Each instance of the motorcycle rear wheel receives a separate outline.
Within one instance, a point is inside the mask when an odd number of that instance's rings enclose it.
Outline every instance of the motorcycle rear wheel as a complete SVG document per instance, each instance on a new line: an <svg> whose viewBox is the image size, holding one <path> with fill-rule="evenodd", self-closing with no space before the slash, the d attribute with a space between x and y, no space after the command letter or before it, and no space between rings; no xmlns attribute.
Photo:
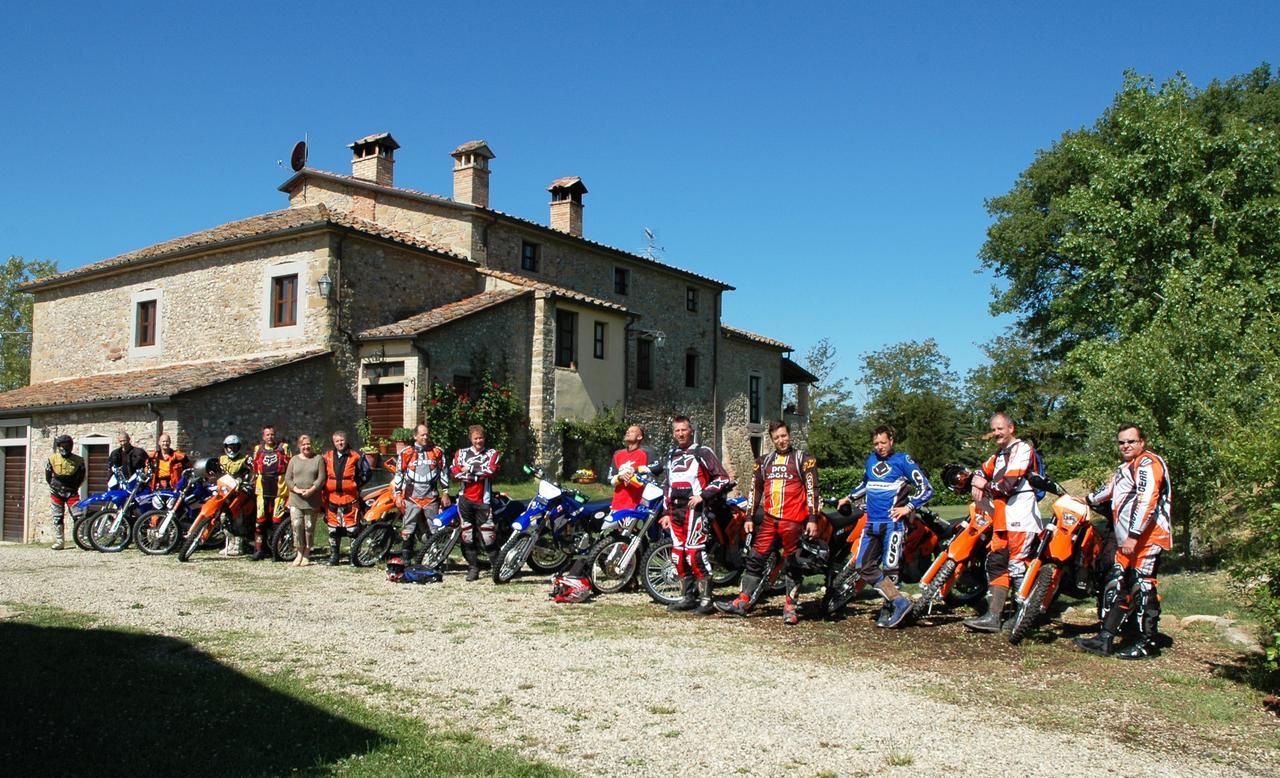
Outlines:
<svg viewBox="0 0 1280 778"><path fill-rule="evenodd" d="M72 536L76 546L83 550L88 551L94 550L88 535L94 516L104 508L98 507L91 509L73 521L73 529Z"/></svg>
<svg viewBox="0 0 1280 778"><path fill-rule="evenodd" d="M624 555L630 544L620 537L613 535L599 540L588 552L587 576L593 587L600 593L611 594L623 591L634 579L643 548L638 550L624 567L618 567L616 560ZM630 543L640 543L641 539L635 538Z"/></svg>
<svg viewBox="0 0 1280 778"><path fill-rule="evenodd" d="M762 577L753 591L747 593L749 597L748 607L754 607L765 594L781 582L785 589L786 583L786 569L779 569L777 578L771 582L768 575L778 566L780 559L780 552L774 550L765 557L763 569L766 571L766 575Z"/></svg>
<svg viewBox="0 0 1280 778"><path fill-rule="evenodd" d="M1035 627L1043 608L1043 601L1048 591L1054 571L1054 565L1044 565L1040 570L1026 600L1018 603L1013 617L1009 638L1010 644L1018 644Z"/></svg>
<svg viewBox="0 0 1280 778"><path fill-rule="evenodd" d="M201 536L212 519L208 517L201 517L193 523L186 537L183 541L177 557L181 563L189 561L191 557L201 546Z"/></svg>
<svg viewBox="0 0 1280 778"><path fill-rule="evenodd" d="M358 567L371 567L385 560L393 545L396 534L390 523L379 521L367 526L358 533L351 543L350 552L350 559L353 566Z"/></svg>
<svg viewBox="0 0 1280 778"><path fill-rule="evenodd" d="M527 534L513 534L501 548L498 555L498 563L491 568L492 579L495 584L507 583L513 579L523 565L534 542L534 538Z"/></svg>
<svg viewBox="0 0 1280 778"><path fill-rule="evenodd" d="M93 548L102 553L118 553L128 547L131 541L132 527L127 518L120 515L120 509L112 507L99 512L95 516L87 532L88 538Z"/></svg>
<svg viewBox="0 0 1280 778"><path fill-rule="evenodd" d="M276 559L285 562L293 562L297 557L298 551L293 533L291 520L286 519L280 522L272 534L270 548Z"/></svg>
<svg viewBox="0 0 1280 778"><path fill-rule="evenodd" d="M153 509L142 514L135 521L133 529L133 542L142 553L150 555L166 555L173 552L181 541L182 536L177 519L170 523L167 530L161 531L168 509Z"/></svg>
<svg viewBox="0 0 1280 778"><path fill-rule="evenodd" d="M844 567L836 574L824 595L823 602L824 612L829 616L834 616L841 612L857 594L857 582L860 571L852 556Z"/></svg>

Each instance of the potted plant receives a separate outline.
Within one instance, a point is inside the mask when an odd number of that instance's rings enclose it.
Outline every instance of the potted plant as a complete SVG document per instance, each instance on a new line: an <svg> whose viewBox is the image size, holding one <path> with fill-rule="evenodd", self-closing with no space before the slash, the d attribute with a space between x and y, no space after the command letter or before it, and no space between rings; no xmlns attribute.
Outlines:
<svg viewBox="0 0 1280 778"><path fill-rule="evenodd" d="M399 454L399 452L413 443L414 439L414 431L406 427L401 427L393 430L391 436L391 440L395 446L395 453Z"/></svg>
<svg viewBox="0 0 1280 778"><path fill-rule="evenodd" d="M391 439L384 437L380 437L376 439L379 453L384 456L389 455L393 452L393 442Z"/></svg>
<svg viewBox="0 0 1280 778"><path fill-rule="evenodd" d="M366 458L371 468L377 468L380 464L380 459L378 445L372 434L370 419L366 417L358 420L355 426L361 442L359 450Z"/></svg>

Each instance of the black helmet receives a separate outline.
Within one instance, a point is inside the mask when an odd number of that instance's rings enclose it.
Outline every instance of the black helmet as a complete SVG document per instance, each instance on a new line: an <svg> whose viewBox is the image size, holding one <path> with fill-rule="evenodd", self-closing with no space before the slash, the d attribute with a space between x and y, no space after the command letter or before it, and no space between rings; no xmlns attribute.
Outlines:
<svg viewBox="0 0 1280 778"><path fill-rule="evenodd" d="M829 549L826 543L818 539L813 539L802 537L792 558L793 567L806 574L816 574L825 570L829 560Z"/></svg>
<svg viewBox="0 0 1280 778"><path fill-rule="evenodd" d="M73 444L73 440L71 436L66 434L61 434L56 437L53 442L55 448L62 449L64 453L70 453Z"/></svg>
<svg viewBox="0 0 1280 778"><path fill-rule="evenodd" d="M971 481L972 475L968 469L961 465L952 463L944 466L942 473L942 480L944 485L952 491L958 494L963 494L969 487Z"/></svg>

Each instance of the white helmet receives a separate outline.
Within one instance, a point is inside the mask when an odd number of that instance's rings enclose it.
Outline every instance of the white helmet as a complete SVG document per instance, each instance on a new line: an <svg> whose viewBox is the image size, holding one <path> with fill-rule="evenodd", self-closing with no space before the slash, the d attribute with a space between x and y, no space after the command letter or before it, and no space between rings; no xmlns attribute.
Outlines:
<svg viewBox="0 0 1280 778"><path fill-rule="evenodd" d="M233 434L225 437L223 443L224 450L233 455L237 454L241 451L242 443L238 436Z"/></svg>

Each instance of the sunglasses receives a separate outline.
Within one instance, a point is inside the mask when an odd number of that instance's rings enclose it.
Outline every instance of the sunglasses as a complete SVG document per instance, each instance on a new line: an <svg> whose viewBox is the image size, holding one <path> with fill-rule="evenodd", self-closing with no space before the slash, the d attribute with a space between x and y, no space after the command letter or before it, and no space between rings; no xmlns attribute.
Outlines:
<svg viewBox="0 0 1280 778"><path fill-rule="evenodd" d="M1116 440L1117 445L1131 445L1135 444L1140 441L1136 439L1125 439L1123 440Z"/></svg>

